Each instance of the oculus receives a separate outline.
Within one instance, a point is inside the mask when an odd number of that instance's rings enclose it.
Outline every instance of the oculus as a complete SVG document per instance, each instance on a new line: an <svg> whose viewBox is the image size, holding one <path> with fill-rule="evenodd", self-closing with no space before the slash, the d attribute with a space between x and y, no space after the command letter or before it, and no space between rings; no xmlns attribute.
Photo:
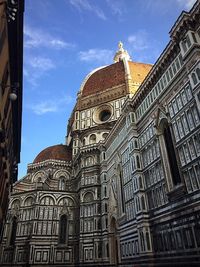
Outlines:
<svg viewBox="0 0 200 267"><path fill-rule="evenodd" d="M110 119L111 115L111 111L109 110L102 110L99 115L99 120L102 122L104 122Z"/></svg>
<svg viewBox="0 0 200 267"><path fill-rule="evenodd" d="M96 122L94 123L100 124L104 123L110 120L112 116L113 113L112 108L110 105L102 105L104 106L97 107L94 112L93 115L93 120Z"/></svg>

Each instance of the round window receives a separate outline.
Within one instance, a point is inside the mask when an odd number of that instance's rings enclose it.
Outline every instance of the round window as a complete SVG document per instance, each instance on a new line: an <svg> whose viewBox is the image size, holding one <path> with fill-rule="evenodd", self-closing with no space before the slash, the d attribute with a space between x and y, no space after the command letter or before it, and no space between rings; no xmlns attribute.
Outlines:
<svg viewBox="0 0 200 267"><path fill-rule="evenodd" d="M113 112L112 110L112 106L105 104L101 106L96 108L93 114L93 118L94 122L98 124L102 124L110 120L112 116Z"/></svg>
<svg viewBox="0 0 200 267"><path fill-rule="evenodd" d="M102 110L99 115L99 120L103 122L107 121L107 119L108 121L111 116L111 112L108 110Z"/></svg>

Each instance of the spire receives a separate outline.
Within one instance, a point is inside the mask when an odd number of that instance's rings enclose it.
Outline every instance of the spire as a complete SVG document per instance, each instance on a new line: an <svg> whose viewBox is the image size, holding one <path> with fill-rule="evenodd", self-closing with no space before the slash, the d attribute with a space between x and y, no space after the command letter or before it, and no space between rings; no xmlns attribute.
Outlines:
<svg viewBox="0 0 200 267"><path fill-rule="evenodd" d="M115 55L114 57L114 61L115 63L120 61L124 59L125 58L127 60L131 60L131 59L127 51L127 49L126 51L123 47L123 43L120 41L119 40L118 46L118 50Z"/></svg>

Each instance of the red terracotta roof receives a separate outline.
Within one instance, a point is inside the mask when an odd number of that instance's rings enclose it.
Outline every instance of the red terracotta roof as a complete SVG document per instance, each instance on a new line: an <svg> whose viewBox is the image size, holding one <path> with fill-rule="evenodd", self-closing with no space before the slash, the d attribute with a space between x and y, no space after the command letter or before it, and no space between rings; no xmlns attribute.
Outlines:
<svg viewBox="0 0 200 267"><path fill-rule="evenodd" d="M113 64L95 71L88 79L85 83L83 89L82 93L82 97L85 97L105 90L125 83L125 72L123 60ZM144 80L146 76L152 67L152 65L151 64L147 64L129 61L128 61L131 77L133 82L140 83Z"/></svg>
<svg viewBox="0 0 200 267"><path fill-rule="evenodd" d="M153 65L149 64L140 63L136 62L128 61L131 75L133 82L140 83L142 83L145 78L149 72Z"/></svg>
<svg viewBox="0 0 200 267"><path fill-rule="evenodd" d="M122 61L115 63L104 68L98 70L92 74L86 82L83 89L82 94L83 97L88 96L92 94L94 94L106 89L125 83L125 74L124 65Z"/></svg>
<svg viewBox="0 0 200 267"><path fill-rule="evenodd" d="M56 145L48 147L40 152L36 157L33 163L38 163L47 160L51 159L53 160L57 160L70 161L72 158L72 153L71 148L68 147L68 146L60 144L61 145Z"/></svg>

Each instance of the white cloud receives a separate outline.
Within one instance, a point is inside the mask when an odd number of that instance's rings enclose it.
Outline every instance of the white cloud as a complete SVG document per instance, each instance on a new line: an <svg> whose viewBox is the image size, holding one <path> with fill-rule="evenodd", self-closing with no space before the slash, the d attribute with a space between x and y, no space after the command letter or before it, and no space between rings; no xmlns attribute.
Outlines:
<svg viewBox="0 0 200 267"><path fill-rule="evenodd" d="M114 0L106 0L106 1L108 5L111 10L111 12L115 15L122 16L126 11L126 9L124 1L118 0L112 1Z"/></svg>
<svg viewBox="0 0 200 267"><path fill-rule="evenodd" d="M148 40L148 36L146 32L147 31L141 30L133 34L128 37L128 42L134 50L145 50L149 48Z"/></svg>
<svg viewBox="0 0 200 267"><path fill-rule="evenodd" d="M25 57L24 65L24 69L23 71L25 79L34 87L37 87L38 85L38 81L40 78L48 73L48 71L52 71L51 70L56 68L56 64L49 58L48 57L34 56L30 53L26 53L24 59Z"/></svg>
<svg viewBox="0 0 200 267"><path fill-rule="evenodd" d="M65 41L59 38L57 38L39 29L33 28L29 26L25 26L24 33L24 44L25 48L34 48L43 47L57 49L62 49L74 47L74 44L65 42Z"/></svg>
<svg viewBox="0 0 200 267"><path fill-rule="evenodd" d="M41 115L51 112L56 112L58 108L54 102L46 101L47 102L42 102L35 105L31 107L31 108L36 115Z"/></svg>
<svg viewBox="0 0 200 267"><path fill-rule="evenodd" d="M184 8L188 10L190 10L196 1L197 0L176 0L178 3L180 5Z"/></svg>
<svg viewBox="0 0 200 267"><path fill-rule="evenodd" d="M51 59L49 58L39 57L39 56L37 57L29 58L29 66L33 68L37 69L41 71L47 71L51 69L55 68L55 66Z"/></svg>
<svg viewBox="0 0 200 267"><path fill-rule="evenodd" d="M93 4L87 0L70 0L70 4L76 8L79 12L85 11L89 11L95 13L97 17L98 17L103 20L106 20L107 19L102 9L101 9Z"/></svg>
<svg viewBox="0 0 200 267"><path fill-rule="evenodd" d="M25 81L26 81L34 87L37 87L38 85L38 81L42 76L43 74L42 73L38 71L34 71L27 69L25 68L27 67L24 67L24 71L23 71L25 79Z"/></svg>
<svg viewBox="0 0 200 267"><path fill-rule="evenodd" d="M34 71L27 69L25 68L27 67L24 67L24 71L23 71L25 79L25 81L26 81L34 87L37 87L38 85L38 81L42 76L41 72Z"/></svg>
<svg viewBox="0 0 200 267"><path fill-rule="evenodd" d="M143 29L138 30L140 31L135 32L127 37L127 42L125 48L129 53L133 61L149 63L153 64L160 54L162 50L161 48L162 48L158 40L154 39L152 39L150 34L145 30Z"/></svg>
<svg viewBox="0 0 200 267"><path fill-rule="evenodd" d="M32 110L36 115L43 115L49 113L54 113L62 111L66 106L67 105L72 103L73 99L71 96L64 97L60 97L62 98L52 100L48 100L42 101L33 105L28 106L28 108Z"/></svg>
<svg viewBox="0 0 200 267"><path fill-rule="evenodd" d="M144 0L146 1L141 1L141 5L143 9L148 10L150 13L155 14L159 12L160 15L166 15L170 13L173 8L175 8L178 6L181 10L185 10L187 11L191 9L196 0L170 0L166 1L158 0Z"/></svg>
<svg viewBox="0 0 200 267"><path fill-rule="evenodd" d="M114 54L112 50L104 49L90 49L86 51L80 51L79 54L79 59L82 61L94 63L103 64L110 64L112 61Z"/></svg>

